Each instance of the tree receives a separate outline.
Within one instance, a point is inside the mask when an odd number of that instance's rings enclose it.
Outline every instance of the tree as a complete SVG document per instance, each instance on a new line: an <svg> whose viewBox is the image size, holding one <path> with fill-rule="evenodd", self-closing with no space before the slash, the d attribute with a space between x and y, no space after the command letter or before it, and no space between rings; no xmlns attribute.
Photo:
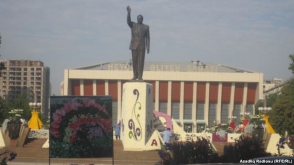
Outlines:
<svg viewBox="0 0 294 165"><path fill-rule="evenodd" d="M8 118L9 115L8 114L9 110L5 101L5 100L2 99L2 97L0 97L0 125L2 125L3 121L7 118Z"/></svg>
<svg viewBox="0 0 294 165"><path fill-rule="evenodd" d="M277 99L276 103L273 105L273 109L270 113L270 115L269 120L275 131L279 133L280 134L284 134L285 131L288 131L289 134L294 134L294 85L294 78L292 78L286 82L281 91L281 95Z"/></svg>
<svg viewBox="0 0 294 165"><path fill-rule="evenodd" d="M28 96L26 92L21 93L16 99L15 97L15 99L8 102L8 106L10 110L13 109L23 109L23 118L27 120L29 120L31 116L31 110L29 106L30 98L29 100Z"/></svg>
<svg viewBox="0 0 294 165"><path fill-rule="evenodd" d="M294 54L290 54L289 57L290 58L292 62L289 67L288 69L292 71L293 75L294 73Z"/></svg>
<svg viewBox="0 0 294 165"><path fill-rule="evenodd" d="M277 97L276 101L273 105L272 110L269 115L269 120L275 131L279 133L280 134L284 134L285 130L286 131L290 134L294 134L294 86L294 77L292 77L286 82L285 83L281 90L281 94ZM289 68L292 72L294 75L294 54L290 54L289 57L291 59L291 63Z"/></svg>

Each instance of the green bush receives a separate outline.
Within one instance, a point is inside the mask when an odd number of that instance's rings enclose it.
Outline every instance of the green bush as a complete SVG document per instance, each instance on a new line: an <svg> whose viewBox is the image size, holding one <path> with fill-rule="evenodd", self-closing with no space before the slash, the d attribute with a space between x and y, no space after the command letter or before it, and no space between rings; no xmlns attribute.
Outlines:
<svg viewBox="0 0 294 165"><path fill-rule="evenodd" d="M158 153L162 161L163 165L189 164L202 163L239 163L241 159L246 160L259 157L271 156L271 154L266 152L263 146L262 142L261 142L254 138L241 136L240 138L236 140L234 145L228 145L224 147L224 155L220 156L214 151L208 139L197 137L197 141L188 142L177 142L169 144L166 144L166 147L163 147Z"/></svg>
<svg viewBox="0 0 294 165"><path fill-rule="evenodd" d="M238 163L241 159L246 160L254 158L267 156L271 156L271 154L265 152L265 148L263 147L263 143L259 141L255 138L240 136L240 138L236 140L234 145L231 144L224 147L224 153L221 157L222 162Z"/></svg>
<svg viewBox="0 0 294 165"><path fill-rule="evenodd" d="M197 137L197 141L195 141L189 142L191 141L183 142L176 142L169 144L165 145L168 150L163 149L158 152L163 164L165 165L169 164L169 165L173 164L177 164L184 163L182 164L203 163L212 163L219 162L219 158L218 155L213 149L211 144L207 139L203 138Z"/></svg>

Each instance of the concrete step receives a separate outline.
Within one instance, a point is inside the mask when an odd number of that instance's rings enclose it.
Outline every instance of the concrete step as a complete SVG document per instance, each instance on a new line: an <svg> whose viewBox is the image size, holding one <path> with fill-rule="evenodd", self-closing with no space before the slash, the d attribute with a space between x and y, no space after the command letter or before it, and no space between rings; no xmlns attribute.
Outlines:
<svg viewBox="0 0 294 165"><path fill-rule="evenodd" d="M123 143L119 140L114 140L113 145L114 143L114 164L131 164L135 165L139 164L146 165L153 165L159 162L160 159L157 151L123 151ZM9 164L26 163L36 164L41 163L49 163L49 149L40 148L33 145L26 145L26 147L10 147L6 149L13 151L17 153L17 158ZM91 164L112 164L112 158L86 158L72 159L74 158L68 159L69 158L64 159L58 158L60 159L56 159L50 158L50 164L57 164L86 164L84 163ZM31 142L34 143L36 142Z"/></svg>

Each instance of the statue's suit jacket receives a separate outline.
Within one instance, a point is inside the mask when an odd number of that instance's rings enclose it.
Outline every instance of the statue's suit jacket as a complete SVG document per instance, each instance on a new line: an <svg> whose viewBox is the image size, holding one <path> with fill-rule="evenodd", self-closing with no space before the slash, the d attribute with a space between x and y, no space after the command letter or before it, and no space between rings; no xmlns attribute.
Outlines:
<svg viewBox="0 0 294 165"><path fill-rule="evenodd" d="M148 49L150 49L150 40L149 27L148 25L140 24L136 23L131 21L130 15L128 15L127 20L127 22L129 26L131 29L132 36L129 49L132 50L143 51L145 55L145 48Z"/></svg>

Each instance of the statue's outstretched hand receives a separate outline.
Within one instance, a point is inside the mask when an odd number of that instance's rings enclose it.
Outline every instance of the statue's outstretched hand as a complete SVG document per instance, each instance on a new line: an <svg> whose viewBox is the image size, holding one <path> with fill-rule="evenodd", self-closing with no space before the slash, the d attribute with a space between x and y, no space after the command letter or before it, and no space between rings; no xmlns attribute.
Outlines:
<svg viewBox="0 0 294 165"><path fill-rule="evenodd" d="M131 9L128 5L127 8L128 13L132 12L131 11Z"/></svg>

